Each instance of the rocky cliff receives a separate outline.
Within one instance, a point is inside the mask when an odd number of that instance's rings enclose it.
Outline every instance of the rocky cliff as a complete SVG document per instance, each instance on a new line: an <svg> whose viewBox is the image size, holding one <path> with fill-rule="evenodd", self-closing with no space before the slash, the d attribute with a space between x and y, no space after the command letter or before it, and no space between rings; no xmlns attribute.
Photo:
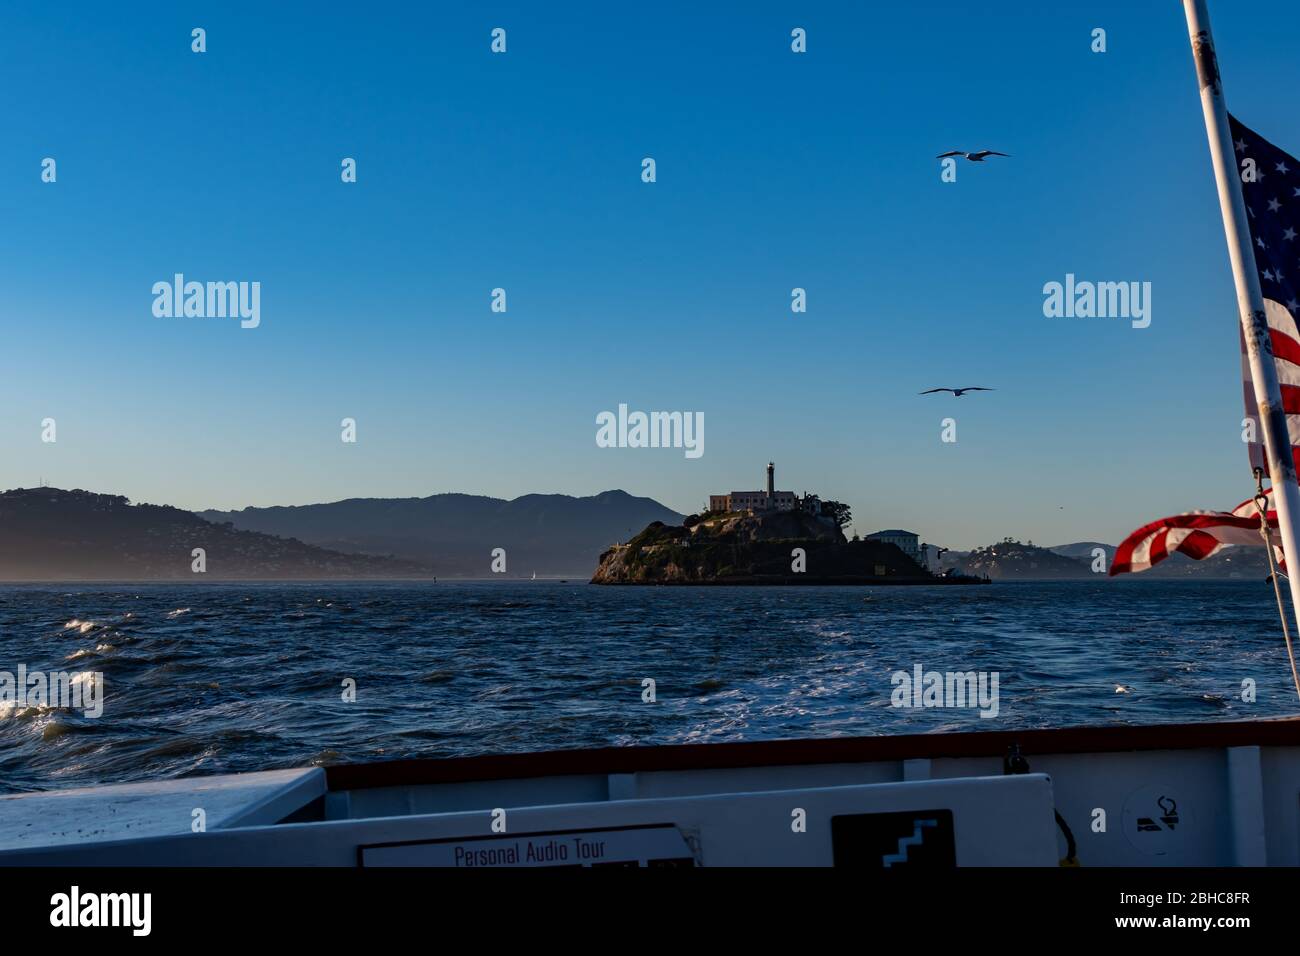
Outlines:
<svg viewBox="0 0 1300 956"><path fill-rule="evenodd" d="M956 579L934 578L895 546L872 541L847 541L837 526L798 511L767 515L730 514L688 518L683 526L654 522L626 543L617 545L603 553L591 583L608 584L744 585L749 584L874 584L956 583ZM796 547L804 552L804 571L794 570Z"/></svg>

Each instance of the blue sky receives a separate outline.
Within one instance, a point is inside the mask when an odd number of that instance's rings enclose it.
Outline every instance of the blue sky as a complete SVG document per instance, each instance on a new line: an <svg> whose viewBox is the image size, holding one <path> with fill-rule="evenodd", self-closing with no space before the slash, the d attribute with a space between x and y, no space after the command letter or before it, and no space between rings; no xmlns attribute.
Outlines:
<svg viewBox="0 0 1300 956"><path fill-rule="evenodd" d="M859 530L905 526L938 543L967 548L1011 535L1042 543L1119 538L1144 521L1186 509L1230 506L1249 496L1233 291L1181 5L1146 3L852 3L652 4L616 12L596 3L342 6L184 3L25 5L8 10L0 37L0 221L5 348L0 353L0 485L81 487L191 508L302 503L360 496L625 490L692 511L712 492L759 487L765 462L776 460L779 486L849 501ZM1211 6L1229 105L1244 121L1291 153L1300 152L1298 5L1267 0ZM153 316L151 286L179 271L191 279L260 281L262 324ZM1153 322L1044 318L1042 286L1070 272L1082 279L1152 282ZM595 415L618 407L704 412L705 451L597 448ZM935 154L950 149L1001 149L1012 158L959 167L957 183L943 184ZM998 388L973 397L917 396L925 387L976 384ZM808 313L790 313L790 289L807 288ZM358 183L340 183L341 158L357 158ZM793 27L808 30L808 54L789 52ZM358 420L356 445L338 440L342 417ZM509 312L490 312L490 289L507 289ZM489 32L507 29L508 53L492 55ZM44 156L58 160L58 183L39 181ZM957 418L958 442L940 442L940 420ZM189 51L194 26L207 29L208 53ZM57 419L58 443L40 442L42 418ZM658 182L640 182L642 157L656 158ZM1107 29L1108 52L1090 52L1092 28Z"/></svg>

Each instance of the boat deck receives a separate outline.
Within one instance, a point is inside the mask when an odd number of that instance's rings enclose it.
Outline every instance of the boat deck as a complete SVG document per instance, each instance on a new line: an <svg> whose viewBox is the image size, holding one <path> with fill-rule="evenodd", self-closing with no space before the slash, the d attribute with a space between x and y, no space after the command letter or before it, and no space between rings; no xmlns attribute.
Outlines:
<svg viewBox="0 0 1300 956"><path fill-rule="evenodd" d="M1072 856L1080 865L1145 866L1300 865L1300 719L1232 723L1083 728L615 748L396 761L0 797L0 864L530 865L1053 865ZM556 846L577 850L598 843L606 856L558 860ZM191 832L198 809L205 812L206 833Z"/></svg>

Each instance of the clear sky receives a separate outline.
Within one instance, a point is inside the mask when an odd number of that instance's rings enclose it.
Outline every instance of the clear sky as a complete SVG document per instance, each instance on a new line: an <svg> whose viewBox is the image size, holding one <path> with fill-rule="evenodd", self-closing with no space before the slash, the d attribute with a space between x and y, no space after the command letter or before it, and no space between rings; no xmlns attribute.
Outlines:
<svg viewBox="0 0 1300 956"><path fill-rule="evenodd" d="M761 487L765 462L777 462L777 486L850 502L858 531L904 526L937 543L966 548L1012 535L1044 544L1118 539L1142 522L1184 510L1234 506L1252 491L1245 451L1234 296L1181 4L1168 0L1111 2L745 3L573 4L68 3L10 5L0 35L0 321L0 488L52 483L198 509L462 491L500 496L622 488L690 512L712 493ZM1229 106L1249 125L1291 153L1300 153L1300 6L1291 0L1218 1L1211 8ZM261 327L243 330L235 320L154 317L151 286L180 272L195 280L261 282ZM705 413L705 455L692 461L679 450L597 448L595 416L618 407ZM1043 317L1043 283L1079 279L1152 282L1152 323ZM1013 155L959 166L957 183L941 183L937 152L984 147ZM998 389L958 399L918 391L962 384ZM358 183L340 182L341 158L357 159ZM357 444L339 441L344 416L358 420ZM507 29L507 54L490 53L492 28ZM208 53L191 53L191 28L206 28ZM790 52L792 28L807 29L808 53ZM492 288L507 289L508 313L489 310ZM941 420L957 418L957 443L940 442ZM1107 29L1107 53L1090 52L1092 28ZM790 312L793 287L807 289L808 312ZM41 183L42 158L57 159L57 183ZM640 181L645 156L657 160L657 183ZM57 420L57 443L41 442L43 418Z"/></svg>

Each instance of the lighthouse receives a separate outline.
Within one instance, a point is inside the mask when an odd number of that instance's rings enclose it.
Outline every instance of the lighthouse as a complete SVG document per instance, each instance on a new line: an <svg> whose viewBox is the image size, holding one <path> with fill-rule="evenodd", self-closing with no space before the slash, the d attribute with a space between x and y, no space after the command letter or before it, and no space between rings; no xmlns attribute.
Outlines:
<svg viewBox="0 0 1300 956"><path fill-rule="evenodd" d="M733 491L727 495L709 495L709 510L713 512L739 512L790 511L802 506L815 514L819 513L820 505L816 503L816 496L806 496L802 500L791 491L777 491L775 484L775 467L773 462L769 462L766 469L766 489L747 491Z"/></svg>

